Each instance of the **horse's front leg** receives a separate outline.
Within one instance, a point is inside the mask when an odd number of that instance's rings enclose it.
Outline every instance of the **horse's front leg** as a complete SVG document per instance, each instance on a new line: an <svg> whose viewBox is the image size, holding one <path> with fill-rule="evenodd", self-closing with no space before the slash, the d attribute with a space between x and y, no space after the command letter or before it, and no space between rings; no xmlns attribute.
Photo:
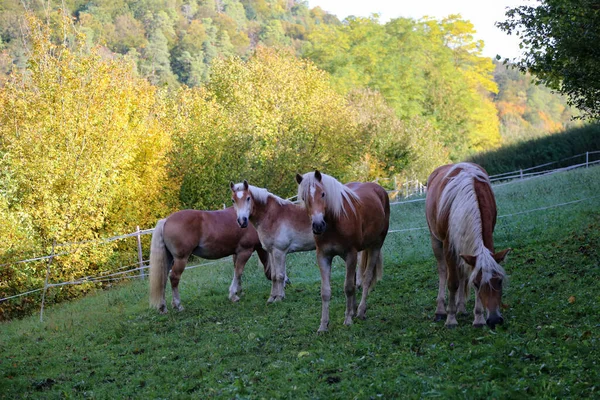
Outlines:
<svg viewBox="0 0 600 400"><path fill-rule="evenodd" d="M352 250L345 255L346 269L345 283L344 287L346 298L346 307L344 325L352 325L352 319L356 313L356 277L357 255L356 250Z"/></svg>
<svg viewBox="0 0 600 400"><path fill-rule="evenodd" d="M270 260L273 264L271 268L272 268L272 287L271 294L268 300L269 304L270 303L277 301L283 300L285 296L284 285L285 287L286 273L285 262L286 256L286 252L275 248L270 252L271 256Z"/></svg>
<svg viewBox="0 0 600 400"><path fill-rule="evenodd" d="M476 289L475 292L475 302L474 311L473 309L474 316L473 327L481 328L482 327L486 325L486 322L483 314L484 310L483 305L480 298L478 289Z"/></svg>
<svg viewBox="0 0 600 400"><path fill-rule="evenodd" d="M317 261L320 269L321 277L321 287L322 309L321 320L318 332L325 332L328 330L329 318L329 305L331 297L331 288L330 283L331 267L332 257L324 255L317 249Z"/></svg>
<svg viewBox="0 0 600 400"><path fill-rule="evenodd" d="M229 299L234 302L241 300L238 295L241 291L241 280L243 272L245 265L251 256L253 249L248 249L233 255L234 267L234 276L231 284L229 290Z"/></svg>

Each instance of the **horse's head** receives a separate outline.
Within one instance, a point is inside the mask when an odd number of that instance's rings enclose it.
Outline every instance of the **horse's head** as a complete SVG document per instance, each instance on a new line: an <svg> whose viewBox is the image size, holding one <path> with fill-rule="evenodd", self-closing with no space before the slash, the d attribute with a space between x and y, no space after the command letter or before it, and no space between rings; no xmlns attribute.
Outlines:
<svg viewBox="0 0 600 400"><path fill-rule="evenodd" d="M325 220L326 206L326 194L324 185L322 183L322 174L317 170L314 171L314 180L308 183L309 187L302 191L302 196L299 196L299 200L303 200L309 216L311 217L313 233L317 235L324 233L327 227L327 224ZM304 179L302 175L296 174L296 182L301 186Z"/></svg>
<svg viewBox="0 0 600 400"><path fill-rule="evenodd" d="M253 198L247 180L244 180L243 183L234 185L231 181L230 186L232 193L232 200L237 216L237 222L241 228L246 228L250 217L253 211Z"/></svg>
<svg viewBox="0 0 600 400"><path fill-rule="evenodd" d="M500 309L502 302L503 283L506 278L503 268L499 265L505 258L511 249L507 249L491 255L489 262L494 264L489 268L485 268L488 272L484 272L484 268L479 268L477 262L485 262L478 257L470 255L461 255L462 259L470 266L475 274L471 279L472 284L476 289L476 293L487 312L486 324L492 329L497 325L504 322Z"/></svg>

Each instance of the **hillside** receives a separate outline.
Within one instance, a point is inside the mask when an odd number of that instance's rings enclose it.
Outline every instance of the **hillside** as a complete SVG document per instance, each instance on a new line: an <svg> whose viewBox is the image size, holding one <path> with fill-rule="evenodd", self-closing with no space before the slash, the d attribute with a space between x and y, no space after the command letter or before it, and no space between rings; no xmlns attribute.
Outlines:
<svg viewBox="0 0 600 400"><path fill-rule="evenodd" d="M0 7L0 73L7 74L13 67L24 68L28 58L27 46L23 46L23 23L24 3L39 16L56 20L63 5L80 31L85 34L89 46L100 45L106 57L124 57L135 63L140 74L156 85L180 85L197 86L208 82L211 62L217 57L239 56L246 59L257 46L291 47L299 55L306 56L330 73L345 90L366 87L380 91L404 119L419 115L428 118L441 133L446 145L474 134L481 137L466 149L481 150L487 147L524 140L567 129L577 124L570 119L576 113L567 106L565 100L542 86L533 85L530 78L514 70L507 70L497 62L494 70L489 60L479 56L482 43L475 40L471 24L455 15L441 21L400 19L384 24L371 25L365 20L350 20L342 24L336 17L318 8L308 9L308 2L296 0L227 0L95 1L73 0L51 3L48 9L39 2L23 2L19 0L5 0ZM480 87L466 90L464 84L475 77L478 82L490 81ZM467 76L456 76L455 65L467 72ZM342 38L344 30L355 31L353 38ZM438 55L449 48L453 49L451 58ZM462 121L460 114L468 116L472 108L477 115ZM429 60L432 56L435 60L435 69L430 71ZM451 102L435 100L441 96L453 98ZM489 97L494 103L489 107L482 106ZM464 155L464 151L450 150L453 154ZM368 38L361 38L362 33L368 33ZM358 40L355 51L353 41ZM472 91L482 91L483 96Z"/></svg>
<svg viewBox="0 0 600 400"><path fill-rule="evenodd" d="M398 396L417 399L429 396L449 398L517 398L528 397L574 399L595 397L600 376L597 364L599 353L597 281L600 277L600 215L595 197L599 194L600 167L563 173L495 188L500 216L495 234L496 248L514 248L505 265L511 280L503 295L505 324L495 330L471 328L472 314L459 317L459 327L450 331L433 320L438 279L425 225L422 202L392 205L392 230L384 247L384 276L369 297L367 319L344 327L343 263L337 262L333 269L330 333L317 335L320 305L320 279L313 252L288 256L288 273L292 283L283 302L266 305L269 287L254 258L248 263L244 278L244 294L240 302L232 305L226 297L232 269L230 260L184 271L180 287L184 312L161 315L147 308L147 282L139 281L116 286L107 291L47 310L42 323L37 316L0 325L0 398L118 397L171 398L348 398L390 398ZM535 209L578 200L582 202L541 210ZM473 306L472 296L466 307Z"/></svg>

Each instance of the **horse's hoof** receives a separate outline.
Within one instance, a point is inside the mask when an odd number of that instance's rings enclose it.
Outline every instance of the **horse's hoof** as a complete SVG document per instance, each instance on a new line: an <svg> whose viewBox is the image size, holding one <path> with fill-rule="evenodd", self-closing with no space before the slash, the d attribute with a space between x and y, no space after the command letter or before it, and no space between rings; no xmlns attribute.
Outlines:
<svg viewBox="0 0 600 400"><path fill-rule="evenodd" d="M442 314L436 313L434 318L434 322L439 322L445 320L447 318L447 314Z"/></svg>
<svg viewBox="0 0 600 400"><path fill-rule="evenodd" d="M240 298L238 295L234 294L232 295L230 295L229 299L233 302L237 302L241 299Z"/></svg>
<svg viewBox="0 0 600 400"><path fill-rule="evenodd" d="M160 314L164 314L163 315L168 313L168 311L166 305L161 305L162 306L159 306L158 311Z"/></svg>
<svg viewBox="0 0 600 400"><path fill-rule="evenodd" d="M327 327L323 328L324 327L319 327L318 331L316 332L319 334L323 334L328 332L328 328Z"/></svg>
<svg viewBox="0 0 600 400"><path fill-rule="evenodd" d="M482 328L486 325L482 323L473 323L473 327L476 328Z"/></svg>
<svg viewBox="0 0 600 400"><path fill-rule="evenodd" d="M349 326L353 324L352 319L351 317L347 317L344 321L344 325Z"/></svg>
<svg viewBox="0 0 600 400"><path fill-rule="evenodd" d="M178 306L173 306L174 310L178 312L180 312L184 310L184 307L180 305Z"/></svg>
<svg viewBox="0 0 600 400"><path fill-rule="evenodd" d="M269 304L273 303L276 299L276 297L274 296L270 296L268 300L267 301L268 305Z"/></svg>

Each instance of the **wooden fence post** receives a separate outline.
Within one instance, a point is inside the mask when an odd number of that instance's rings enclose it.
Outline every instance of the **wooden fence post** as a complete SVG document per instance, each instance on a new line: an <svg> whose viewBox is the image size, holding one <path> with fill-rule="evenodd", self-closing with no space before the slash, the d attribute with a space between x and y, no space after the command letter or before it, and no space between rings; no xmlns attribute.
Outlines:
<svg viewBox="0 0 600 400"><path fill-rule="evenodd" d="M43 316L45 301L45 299L48 287L48 284L50 269L53 259L55 255L55 246L56 242L57 241L53 240L52 250L47 266L47 270L45 279L44 288L42 295L41 307L40 314L40 322L43 322Z"/></svg>
<svg viewBox="0 0 600 400"><path fill-rule="evenodd" d="M520 169L520 179L523 179L523 171L524 170Z"/></svg>
<svg viewBox="0 0 600 400"><path fill-rule="evenodd" d="M143 268L144 267L143 260L142 248L141 244L140 229L138 225L137 227L137 234L136 236L137 240L138 252L138 256L140 271L140 276L143 280L145 276Z"/></svg>

